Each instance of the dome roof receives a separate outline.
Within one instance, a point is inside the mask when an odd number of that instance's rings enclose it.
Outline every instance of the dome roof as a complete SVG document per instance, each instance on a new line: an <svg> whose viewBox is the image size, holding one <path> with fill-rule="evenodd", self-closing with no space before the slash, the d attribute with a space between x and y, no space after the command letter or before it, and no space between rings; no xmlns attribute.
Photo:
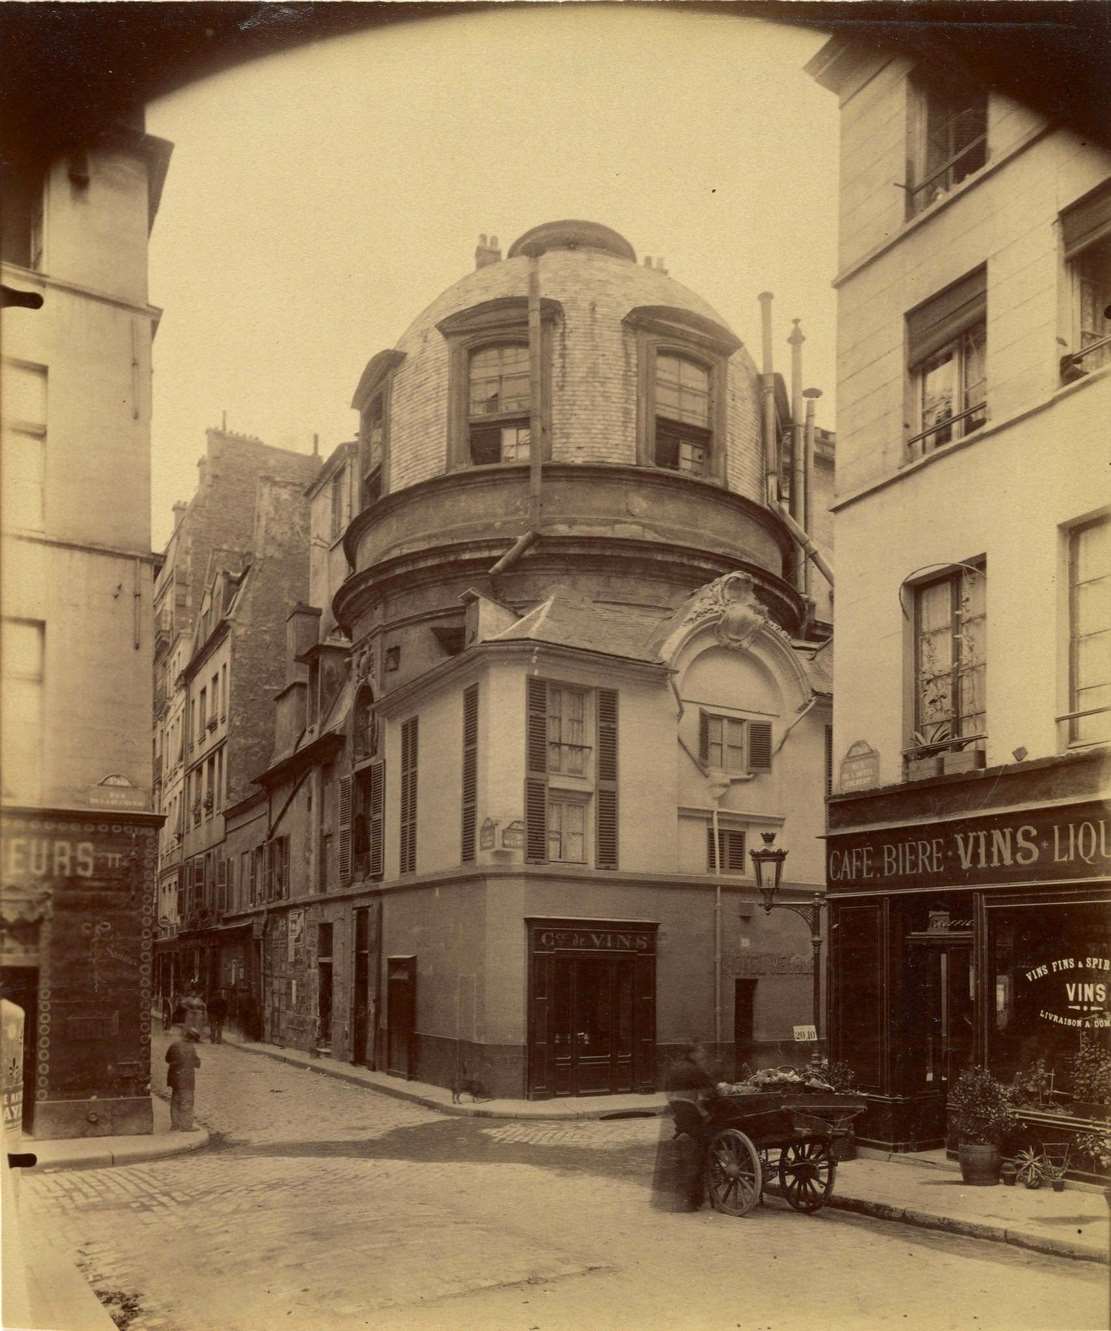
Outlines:
<svg viewBox="0 0 1111 1331"><path fill-rule="evenodd" d="M636 255L632 246L615 231L601 224L578 220L563 220L540 225L528 231L510 246L506 256L511 259L521 255L537 256L554 249L594 248L635 263Z"/></svg>

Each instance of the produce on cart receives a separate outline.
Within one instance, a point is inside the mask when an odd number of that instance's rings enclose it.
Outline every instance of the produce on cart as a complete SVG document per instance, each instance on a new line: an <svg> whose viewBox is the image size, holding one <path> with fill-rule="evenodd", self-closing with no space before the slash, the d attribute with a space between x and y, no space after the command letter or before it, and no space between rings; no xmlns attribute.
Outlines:
<svg viewBox="0 0 1111 1331"><path fill-rule="evenodd" d="M837 1169L832 1150L833 1129L862 1113L866 1103L861 1095L835 1091L812 1071L789 1068L762 1069L742 1083L718 1083L718 1096L708 1103L706 1174L707 1193L713 1207L730 1215L744 1216L760 1201L769 1176L777 1178L782 1197L796 1210L815 1213L832 1194Z"/></svg>

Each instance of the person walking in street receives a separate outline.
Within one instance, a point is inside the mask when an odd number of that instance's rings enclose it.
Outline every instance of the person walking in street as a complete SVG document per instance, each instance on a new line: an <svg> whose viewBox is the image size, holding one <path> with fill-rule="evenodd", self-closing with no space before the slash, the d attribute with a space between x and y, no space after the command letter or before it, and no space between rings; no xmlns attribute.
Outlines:
<svg viewBox="0 0 1111 1331"><path fill-rule="evenodd" d="M201 1063L195 1047L200 1037L198 1031L187 1027L181 1036L170 1045L166 1052L165 1058L168 1065L167 1084L171 1092L171 1130L189 1131L193 1130L193 1122L195 1087L195 1072Z"/></svg>
<svg viewBox="0 0 1111 1331"><path fill-rule="evenodd" d="M709 1068L707 1051L697 1040L682 1048L680 1055L669 1067L666 1080L669 1114L661 1120L661 1133L653 1182L653 1206L657 1209L672 1211L698 1211L705 1200L705 1173L708 1114L703 1104L718 1093Z"/></svg>
<svg viewBox="0 0 1111 1331"><path fill-rule="evenodd" d="M218 989L209 1001L207 1011L208 1010L210 1042L215 1043L222 1043L223 1027L227 1016L228 1002L223 989Z"/></svg>
<svg viewBox="0 0 1111 1331"><path fill-rule="evenodd" d="M199 1039L204 1027L206 1018L206 1004L201 996L197 985L192 985L182 1005L184 1013L184 1026L187 1031L192 1030L196 1032Z"/></svg>

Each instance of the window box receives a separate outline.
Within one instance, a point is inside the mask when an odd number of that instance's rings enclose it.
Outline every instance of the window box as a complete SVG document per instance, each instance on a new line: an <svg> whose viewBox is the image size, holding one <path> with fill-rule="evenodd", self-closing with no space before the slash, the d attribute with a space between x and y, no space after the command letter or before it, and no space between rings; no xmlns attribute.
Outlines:
<svg viewBox="0 0 1111 1331"><path fill-rule="evenodd" d="M924 757L908 758L906 762L906 780L911 781L923 780L942 775L943 757L940 753Z"/></svg>
<svg viewBox="0 0 1111 1331"><path fill-rule="evenodd" d="M942 771L947 775L977 770L985 767L985 754L983 750L972 749L945 753L941 755Z"/></svg>

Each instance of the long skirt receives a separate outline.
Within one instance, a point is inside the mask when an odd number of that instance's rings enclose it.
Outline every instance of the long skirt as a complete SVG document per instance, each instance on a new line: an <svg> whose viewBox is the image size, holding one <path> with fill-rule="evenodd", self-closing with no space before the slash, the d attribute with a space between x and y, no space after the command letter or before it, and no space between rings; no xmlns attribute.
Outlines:
<svg viewBox="0 0 1111 1331"><path fill-rule="evenodd" d="M193 1130L194 1097L195 1089L192 1084L187 1087L176 1087L172 1089L170 1106L171 1112L171 1129L189 1131Z"/></svg>
<svg viewBox="0 0 1111 1331"><path fill-rule="evenodd" d="M706 1143L686 1135L674 1136L674 1122L670 1115L661 1116L661 1130L653 1176L651 1205L654 1209L671 1212L689 1211L701 1207L705 1195L704 1178Z"/></svg>

